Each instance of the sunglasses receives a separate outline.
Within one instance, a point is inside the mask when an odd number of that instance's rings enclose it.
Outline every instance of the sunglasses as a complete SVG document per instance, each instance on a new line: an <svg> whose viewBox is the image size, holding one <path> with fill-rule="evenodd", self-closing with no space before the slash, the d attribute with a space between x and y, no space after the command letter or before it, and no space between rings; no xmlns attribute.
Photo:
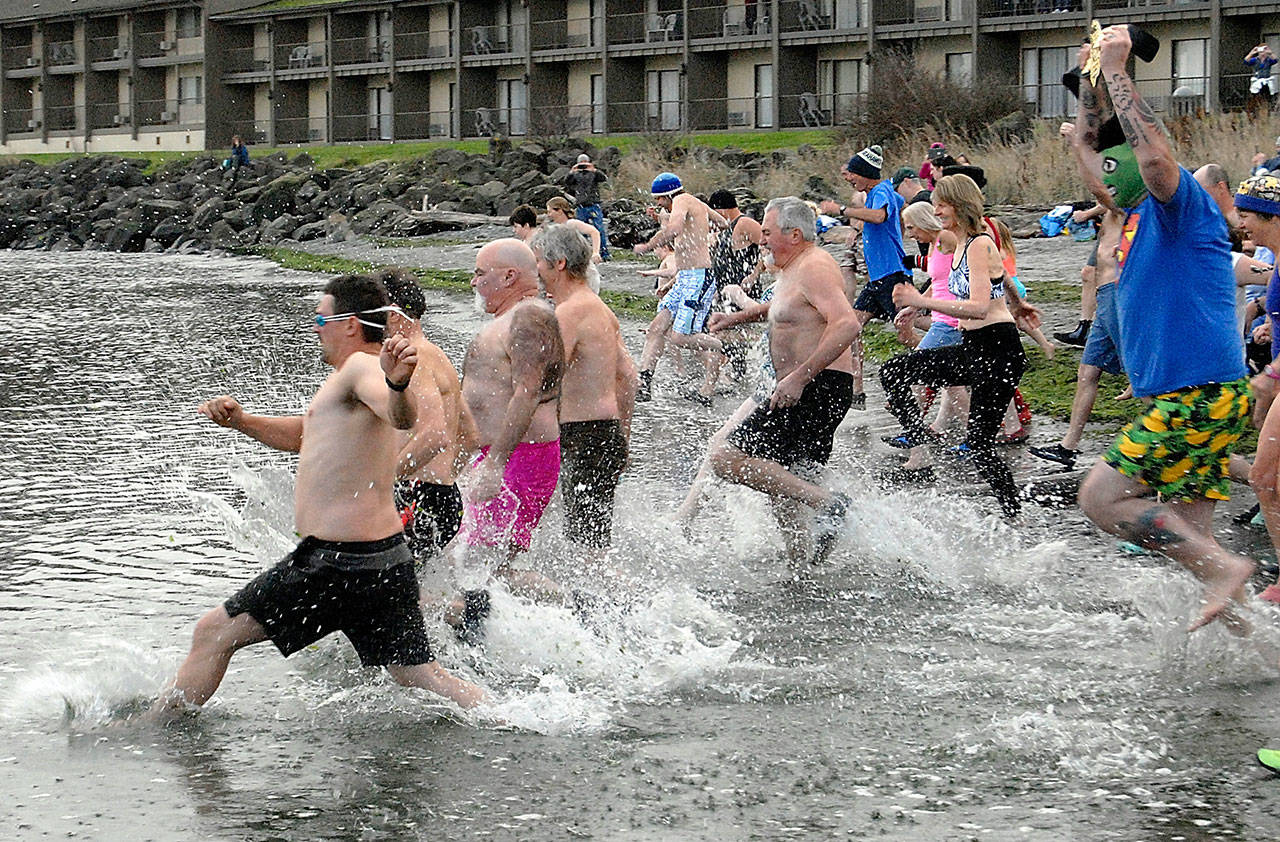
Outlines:
<svg viewBox="0 0 1280 842"><path fill-rule="evenodd" d="M314 314L314 324L318 327L322 327L331 322L341 321L354 318L363 325L381 329L385 329L385 325L359 318L362 315L381 313L394 313L406 319L411 319L400 307L389 305L370 310L358 311L332 315Z"/></svg>

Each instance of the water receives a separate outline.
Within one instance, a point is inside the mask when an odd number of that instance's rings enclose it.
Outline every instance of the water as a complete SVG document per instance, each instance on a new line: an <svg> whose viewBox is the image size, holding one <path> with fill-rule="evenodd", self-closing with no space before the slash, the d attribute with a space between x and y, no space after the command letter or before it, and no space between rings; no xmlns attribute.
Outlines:
<svg viewBox="0 0 1280 842"><path fill-rule="evenodd" d="M1072 511L1030 508L1017 530L993 520L982 495L878 494L869 482L884 414L853 416L839 434L833 481L857 500L850 528L827 568L802 585L786 580L764 500L747 491L717 488L691 544L667 523L709 434L737 403L735 394L707 412L660 392L637 416L633 465L620 490L617 563L636 581L628 607L585 630L568 611L519 603L498 593L484 650L459 645L433 620L429 627L443 663L493 690L502 728L362 669L345 641L334 637L285 661L267 644L239 653L219 694L200 716L166 730L119 721L148 702L184 656L193 622L290 546L291 460L196 416L197 401L227 391L257 412L299 412L325 373L307 325L318 281L258 262L198 257L0 253L0 331L7 345L1 375L0 640L0 817L6 838L277 840L416 839L626 840L927 839L1274 839L1280 829L1278 782L1250 759L1258 746L1280 743L1280 686L1258 649L1280 640L1268 608L1256 607L1256 644L1211 628L1190 638L1181 631L1196 609L1197 588L1163 560L1122 555ZM466 300L439 299L429 314L427 331L456 359L478 323ZM566 579L575 574L554 506L534 546L534 559ZM1256 553L1264 538L1234 537Z"/></svg>

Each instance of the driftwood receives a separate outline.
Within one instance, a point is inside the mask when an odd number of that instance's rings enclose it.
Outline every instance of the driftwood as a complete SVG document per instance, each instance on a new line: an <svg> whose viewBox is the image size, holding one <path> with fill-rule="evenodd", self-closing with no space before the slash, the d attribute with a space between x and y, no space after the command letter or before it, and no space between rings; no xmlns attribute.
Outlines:
<svg viewBox="0 0 1280 842"><path fill-rule="evenodd" d="M409 211L409 215L423 226L423 232L428 233L437 231L460 230L482 225L497 225L504 226L508 224L508 217L493 216L482 214L435 210L425 208L420 211Z"/></svg>

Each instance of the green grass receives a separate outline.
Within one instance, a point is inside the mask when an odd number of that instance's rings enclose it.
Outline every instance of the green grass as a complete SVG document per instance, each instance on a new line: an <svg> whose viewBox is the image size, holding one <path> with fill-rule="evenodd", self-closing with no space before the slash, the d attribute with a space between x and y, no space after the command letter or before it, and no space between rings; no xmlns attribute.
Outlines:
<svg viewBox="0 0 1280 842"><path fill-rule="evenodd" d="M244 254L253 254L270 260L285 268L328 275L363 274L389 264L361 261L329 255L318 255L291 249L272 247L254 247L239 251ZM432 268L405 266L417 276L424 289L471 295L470 273L464 270L444 270ZM600 298L621 318L631 318L648 321L653 315L654 302L651 296L603 289Z"/></svg>
<svg viewBox="0 0 1280 842"><path fill-rule="evenodd" d="M367 239L374 245L380 248L410 248L476 245L479 241L474 239L433 235L425 237L393 237L368 235Z"/></svg>
<svg viewBox="0 0 1280 842"><path fill-rule="evenodd" d="M486 140L410 141L377 144L299 145L276 147L250 146L251 157L258 158L282 151L291 158L302 151L310 155L319 169L358 166L382 161L401 162L427 157L439 148L457 148L469 154L486 154L490 148ZM792 149L803 144L824 148L835 146L837 141L829 130L791 130L771 132L738 132L663 136L671 145L687 148L699 146L721 149L728 147L763 153L783 149ZM221 159L229 156L229 149L187 151L98 153L92 155L116 155L129 159L146 159L152 171L173 162L209 156ZM598 148L616 145L623 154L652 146L656 141L649 135L591 135L584 138ZM6 161L29 160L48 167L71 158L90 157L82 153L41 153L6 157ZM513 145L526 141L546 143L556 139L530 137L510 138ZM281 2L306 5L316 0L281 0Z"/></svg>

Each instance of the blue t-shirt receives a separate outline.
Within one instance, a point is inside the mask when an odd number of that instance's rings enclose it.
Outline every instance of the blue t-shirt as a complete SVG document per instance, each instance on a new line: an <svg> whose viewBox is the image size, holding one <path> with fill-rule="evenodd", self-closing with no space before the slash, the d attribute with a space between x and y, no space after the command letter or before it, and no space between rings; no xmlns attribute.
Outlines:
<svg viewBox="0 0 1280 842"><path fill-rule="evenodd" d="M869 280L873 281L891 274L905 271L903 261L905 254L901 237L901 213L904 203L888 180L881 180L868 194L865 207L869 209L885 209L887 214L885 221L881 223L864 222L862 235L864 256L868 271Z"/></svg>
<svg viewBox="0 0 1280 842"><path fill-rule="evenodd" d="M1179 167L1180 179L1176 193L1164 204L1149 195L1126 219L1117 255L1118 281L1116 295L1122 354L1135 396L1147 397L1205 384L1230 382L1245 376L1243 338L1236 328L1235 287L1226 222L1217 206L1187 169Z"/></svg>

